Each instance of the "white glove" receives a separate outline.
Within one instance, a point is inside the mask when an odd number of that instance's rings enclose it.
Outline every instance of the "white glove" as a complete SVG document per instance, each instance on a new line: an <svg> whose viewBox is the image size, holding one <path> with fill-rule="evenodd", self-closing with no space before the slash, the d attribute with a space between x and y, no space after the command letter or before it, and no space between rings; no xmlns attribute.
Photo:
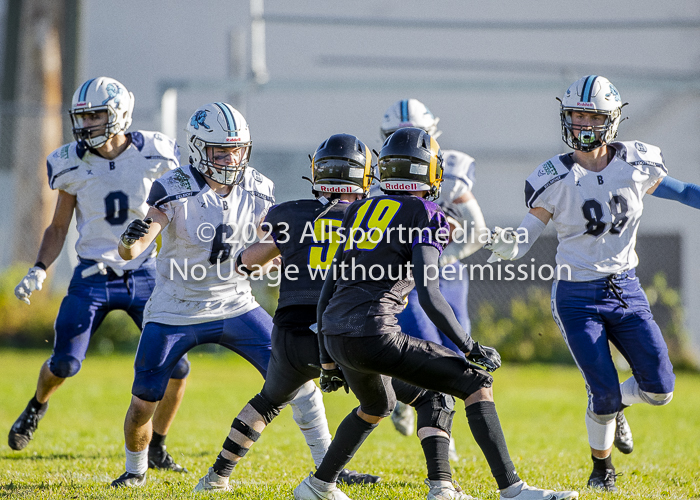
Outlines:
<svg viewBox="0 0 700 500"><path fill-rule="evenodd" d="M15 288L15 294L18 299L21 300L27 304L31 304L29 298L34 290L42 290L42 285L47 276L46 271L39 267L35 266L30 268L27 274Z"/></svg>
<svg viewBox="0 0 700 500"><path fill-rule="evenodd" d="M497 261L499 258L505 260L512 260L518 255L518 249L517 236L514 230L510 229L504 229L497 226L492 230L488 241L484 246L485 249L489 250L493 253L486 262L491 263Z"/></svg>

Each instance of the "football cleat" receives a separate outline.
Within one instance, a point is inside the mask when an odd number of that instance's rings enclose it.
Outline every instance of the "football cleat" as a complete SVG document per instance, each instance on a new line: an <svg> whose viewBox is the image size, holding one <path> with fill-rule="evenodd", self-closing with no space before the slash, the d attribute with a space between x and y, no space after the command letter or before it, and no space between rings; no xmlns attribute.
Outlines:
<svg viewBox="0 0 700 500"><path fill-rule="evenodd" d="M146 474L136 474L125 472L118 478L111 483L111 487L115 488L130 487L140 487L146 484Z"/></svg>
<svg viewBox="0 0 700 500"><path fill-rule="evenodd" d="M414 431L415 421L415 416L412 407L401 402L397 401L394 409L391 415L391 421L398 432L406 436L412 435Z"/></svg>
<svg viewBox="0 0 700 500"><path fill-rule="evenodd" d="M166 446L149 446L148 455L148 467L150 468L162 470L170 470L177 472L188 473L187 469L176 463L170 454L166 450Z"/></svg>
<svg viewBox="0 0 700 500"><path fill-rule="evenodd" d="M464 493L459 486L449 481L442 481L425 479L425 483L430 489L426 500L479 500L474 497Z"/></svg>
<svg viewBox="0 0 700 500"><path fill-rule="evenodd" d="M198 484L194 487L194 492L215 491L230 491L231 489L229 485L229 478L227 477L220 476L214 471L213 467L210 467L206 475L199 480Z"/></svg>
<svg viewBox="0 0 700 500"><path fill-rule="evenodd" d="M293 493L295 500L351 500L349 497L335 486L329 491L322 491L314 487L311 482L311 478L314 476L312 472L308 477L304 479L300 485L296 487Z"/></svg>
<svg viewBox="0 0 700 500"><path fill-rule="evenodd" d="M18 451L24 449L32 438L38 427L38 423L44 416L48 408L48 402L41 406L40 410L36 410L30 403L14 423L11 428L8 438L8 445L14 450Z"/></svg>
<svg viewBox="0 0 700 500"><path fill-rule="evenodd" d="M522 482L522 486L520 492L516 495L512 497L505 497L502 492L499 499L504 500L554 500L575 499L579 497L578 492L574 491L560 491L560 492L532 487L523 481Z"/></svg>
<svg viewBox="0 0 700 500"><path fill-rule="evenodd" d="M621 453L626 454L632 453L634 444L631 429L624 415L623 411L619 411L616 417L616 427L614 439L614 445Z"/></svg>
<svg viewBox="0 0 700 500"><path fill-rule="evenodd" d="M606 470L593 469L587 484L587 486L593 489L601 490L611 492L617 492L618 490L615 484L617 477L621 474L616 474L614 469L604 469Z"/></svg>
<svg viewBox="0 0 700 500"><path fill-rule="evenodd" d="M338 483L349 485L358 484L373 484L377 483L381 481L381 477L369 474L363 473L358 472L353 470L343 469L340 473L337 479Z"/></svg>

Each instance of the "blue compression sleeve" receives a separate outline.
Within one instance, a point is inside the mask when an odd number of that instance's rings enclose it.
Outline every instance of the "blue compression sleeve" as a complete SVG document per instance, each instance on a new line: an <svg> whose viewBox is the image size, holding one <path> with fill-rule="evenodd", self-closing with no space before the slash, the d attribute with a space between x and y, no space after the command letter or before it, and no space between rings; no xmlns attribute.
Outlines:
<svg viewBox="0 0 700 500"><path fill-rule="evenodd" d="M700 210L700 186L690 183L683 182L671 177L665 176L652 194L652 196L673 200Z"/></svg>

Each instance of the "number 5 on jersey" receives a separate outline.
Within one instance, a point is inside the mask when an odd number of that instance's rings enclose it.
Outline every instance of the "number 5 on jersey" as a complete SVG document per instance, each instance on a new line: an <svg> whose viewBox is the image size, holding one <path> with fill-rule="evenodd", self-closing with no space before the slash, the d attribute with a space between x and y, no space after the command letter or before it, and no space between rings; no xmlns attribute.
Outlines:
<svg viewBox="0 0 700 500"><path fill-rule="evenodd" d="M314 223L314 241L320 243L311 245L309 251L309 265L312 269L316 268L324 270L329 268L333 258L342 239L337 230L341 225L341 220L319 218Z"/></svg>

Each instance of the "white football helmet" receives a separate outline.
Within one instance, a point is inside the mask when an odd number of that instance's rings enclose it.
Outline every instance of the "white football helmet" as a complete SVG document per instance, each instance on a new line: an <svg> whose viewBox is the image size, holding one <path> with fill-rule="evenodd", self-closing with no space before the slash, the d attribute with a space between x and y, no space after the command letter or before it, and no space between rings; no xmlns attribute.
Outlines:
<svg viewBox="0 0 700 500"><path fill-rule="evenodd" d="M396 102L385 111L380 130L383 141L400 128L411 127L419 128L427 132L431 137L435 139L440 136L441 132L437 130L437 125L439 121L422 102L415 99L404 99Z"/></svg>
<svg viewBox="0 0 700 500"><path fill-rule="evenodd" d="M131 124L134 105L134 96L117 80L107 77L101 77L88 80L79 87L74 94L69 112L71 119L74 138L83 145L90 148L100 148L107 140L116 135L125 132ZM103 134L92 137L91 132L98 127L84 126L83 119L86 114L94 113L101 111L107 111L108 121Z"/></svg>
<svg viewBox="0 0 700 500"><path fill-rule="evenodd" d="M192 166L205 176L220 184L231 185L240 183L249 160L252 147L252 142L248 125L241 113L229 104L221 102L215 102L203 106L196 110L190 119L186 128L189 151L189 161ZM207 147L232 148L239 148L243 149L238 165L230 165L216 164L207 152Z"/></svg>
<svg viewBox="0 0 700 500"><path fill-rule="evenodd" d="M560 113L563 141L572 148L586 152L591 151L613 141L617 134L617 130L621 120L621 110L624 105L616 88L607 78L595 75L589 75L578 80L569 87L560 103ZM575 132L572 127L571 115L573 111L580 111L607 115L606 124Z"/></svg>

